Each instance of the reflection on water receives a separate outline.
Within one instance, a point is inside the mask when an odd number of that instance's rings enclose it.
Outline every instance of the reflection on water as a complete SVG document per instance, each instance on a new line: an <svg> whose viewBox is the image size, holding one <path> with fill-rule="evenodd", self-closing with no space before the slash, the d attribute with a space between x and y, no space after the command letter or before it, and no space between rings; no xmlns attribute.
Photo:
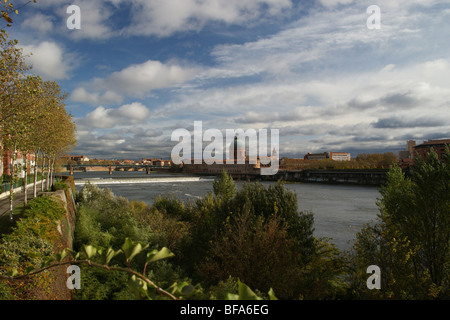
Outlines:
<svg viewBox="0 0 450 320"><path fill-rule="evenodd" d="M284 186L293 191L297 196L299 211L311 211L314 215L315 236L332 238L333 242L341 249L350 249L348 241L353 240L356 234L365 223L375 219L379 211L376 202L380 195L376 187L370 187L339 185L311 184L293 184L289 183ZM213 190L212 185L213 177L197 177L188 175L165 173L152 173L148 175L144 172L115 172L111 175L107 172L74 172L74 180L79 191L86 181L97 184L102 188L109 188L116 195L151 204L160 195L164 195L182 200L196 199L202 197ZM236 181L237 186L241 187L244 182ZM263 182L268 187L272 182Z"/></svg>

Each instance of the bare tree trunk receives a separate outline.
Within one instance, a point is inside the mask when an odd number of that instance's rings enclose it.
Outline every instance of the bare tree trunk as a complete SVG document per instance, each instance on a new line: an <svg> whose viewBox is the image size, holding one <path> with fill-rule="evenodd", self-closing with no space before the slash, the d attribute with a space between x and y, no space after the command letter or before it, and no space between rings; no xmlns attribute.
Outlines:
<svg viewBox="0 0 450 320"><path fill-rule="evenodd" d="M34 179L33 194L33 198L36 198L37 194L37 176L38 164L37 166L38 160L38 151L35 151L35 156L34 173Z"/></svg>
<svg viewBox="0 0 450 320"><path fill-rule="evenodd" d="M10 175L11 179L10 184L10 220L13 220L14 199L14 179L15 167L16 153L15 148L14 146L13 156L11 160L12 162Z"/></svg>
<svg viewBox="0 0 450 320"><path fill-rule="evenodd" d="M49 191L50 185L50 158L48 158L47 173L46 189L46 191Z"/></svg>
<svg viewBox="0 0 450 320"><path fill-rule="evenodd" d="M51 178L51 184L50 184L52 188L53 184L54 176L55 176L54 169L55 158L52 159L51 168L51 175L50 180Z"/></svg>
<svg viewBox="0 0 450 320"><path fill-rule="evenodd" d="M28 159L28 154L25 154L25 159L24 164L25 162L24 171L24 204L26 207L27 203L27 184L28 172L27 174L28 166L28 162L27 157Z"/></svg>
<svg viewBox="0 0 450 320"><path fill-rule="evenodd" d="M41 188L41 192L44 192L44 182L45 178L44 180L45 166L45 156L46 155L42 154L42 171Z"/></svg>

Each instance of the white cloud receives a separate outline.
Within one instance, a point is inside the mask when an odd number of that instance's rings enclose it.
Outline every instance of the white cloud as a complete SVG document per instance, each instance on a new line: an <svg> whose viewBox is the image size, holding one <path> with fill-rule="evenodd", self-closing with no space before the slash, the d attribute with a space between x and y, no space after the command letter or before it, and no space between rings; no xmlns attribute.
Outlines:
<svg viewBox="0 0 450 320"><path fill-rule="evenodd" d="M116 109L112 108L107 108L100 106L91 112L87 114L85 118L77 120L83 125L95 128L103 128L101 129L112 128L118 126L127 126L146 122L150 113L147 107L140 103L136 102L135 103L127 104Z"/></svg>
<svg viewBox="0 0 450 320"><path fill-rule="evenodd" d="M319 0L320 3L326 7L334 7L340 4L349 4L353 2L355 0Z"/></svg>
<svg viewBox="0 0 450 320"><path fill-rule="evenodd" d="M107 91L103 94L97 93L91 93L87 92L85 88L79 87L72 91L70 98L73 101L92 104L93 105L107 103L119 104L123 101L123 97L115 92L111 91Z"/></svg>
<svg viewBox="0 0 450 320"><path fill-rule="evenodd" d="M149 61L139 64L130 66L118 72L112 73L103 83L108 87L125 93L132 94L141 95L155 89L164 88L179 84L189 79L194 73L194 69L186 68L173 63L165 64L158 61L149 60Z"/></svg>
<svg viewBox="0 0 450 320"><path fill-rule="evenodd" d="M208 22L212 21L229 24L245 24L263 18L263 12L275 16L290 8L292 4L290 0L260 0L252 1L230 0L157 0L151 1L141 0L133 1L133 22L131 26L125 30L127 33L137 35L154 35L162 37L169 36L177 32L182 32L202 29Z"/></svg>
<svg viewBox="0 0 450 320"><path fill-rule="evenodd" d="M64 52L63 48L54 42L44 41L37 45L26 45L22 46L25 55L30 55L25 59L33 66L33 71L45 77L52 79L62 79L69 78L69 73L73 68L74 61L71 56L71 55Z"/></svg>
<svg viewBox="0 0 450 320"><path fill-rule="evenodd" d="M94 1L88 0L74 0L68 3L60 0L41 0L32 10L47 10L45 15L38 12L33 14L32 16L28 15L27 20L21 25L25 28L50 32L51 31L62 34L75 40L91 39L96 40L102 40L110 38L118 34L114 31L114 26L111 26L109 22L114 10L117 10L120 0L98 0ZM68 30L66 24L67 19L72 15L67 13L67 9L69 5L76 5L80 7L81 19L81 29L77 30ZM52 29L49 29L50 26L49 22L53 22ZM114 7L113 9L109 4L110 2Z"/></svg>
<svg viewBox="0 0 450 320"><path fill-rule="evenodd" d="M153 90L164 88L168 88L179 85L193 77L197 70L197 68L185 67L172 62L165 64L158 61L149 60L141 64L134 64L120 71L114 72L106 78L94 78L88 86L96 92L92 93L88 92L84 87L78 87L72 96L72 101L95 103L121 102L123 95L134 97L142 98Z"/></svg>
<svg viewBox="0 0 450 320"><path fill-rule="evenodd" d="M104 40L116 35L113 30L113 26L110 26L108 22L112 14L112 10L106 6L103 1L79 0L71 3L80 7L81 23L81 29L77 30L72 30L72 32L67 31L72 38L80 40L81 39L85 39ZM64 11L64 22L70 16ZM69 5L65 5L65 8Z"/></svg>
<svg viewBox="0 0 450 320"><path fill-rule="evenodd" d="M21 28L26 28L39 33L40 34L46 34L50 32L54 29L53 20L52 16L42 14L38 12L30 16L21 24Z"/></svg>

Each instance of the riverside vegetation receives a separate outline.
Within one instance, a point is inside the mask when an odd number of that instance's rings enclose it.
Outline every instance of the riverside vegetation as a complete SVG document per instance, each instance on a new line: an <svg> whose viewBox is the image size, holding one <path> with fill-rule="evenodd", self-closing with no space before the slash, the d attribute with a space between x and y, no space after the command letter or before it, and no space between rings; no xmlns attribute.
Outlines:
<svg viewBox="0 0 450 320"><path fill-rule="evenodd" d="M230 176L224 173L213 182L213 192L195 201L184 202L162 196L156 199L151 206L114 195L110 190L87 184L77 196L78 205L74 249L61 252L53 260L54 265L73 263L81 266L81 290L75 290L74 299L96 299L94 300L160 298L209 299L245 298L282 299L449 299L450 172L449 165L449 151L441 162L435 153L431 152L426 161L417 160L410 177L406 177L398 166L389 171L387 184L381 188L380 210L379 219L366 225L357 235L352 250L341 253L329 239L319 239L313 236L314 224L312 212L298 212L296 196L279 182L267 188L257 182L247 182L239 191ZM12 234L4 237L0 245L0 264L9 266L2 277L12 283L21 278L20 274L33 269L31 261L42 254L41 261L47 260L51 251L47 242L41 243L42 253L36 254L27 243L34 238L20 234L29 229L19 226ZM365 271L370 264L381 268L381 290L369 290L365 283L369 276ZM14 294L14 290L7 290L0 286L3 297ZM14 260L8 253L14 248L16 256L24 255ZM24 245L11 245L11 241L26 241ZM34 275L43 275L35 263Z"/></svg>

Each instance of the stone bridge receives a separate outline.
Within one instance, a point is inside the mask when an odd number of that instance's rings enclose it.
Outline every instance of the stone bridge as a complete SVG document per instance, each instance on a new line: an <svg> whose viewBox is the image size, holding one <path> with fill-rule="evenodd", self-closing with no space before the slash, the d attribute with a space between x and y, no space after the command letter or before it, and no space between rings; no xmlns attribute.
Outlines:
<svg viewBox="0 0 450 320"><path fill-rule="evenodd" d="M169 167L150 165L142 164L144 165L138 165L116 164L112 165L98 164L99 165L91 164L69 164L64 166L70 172L71 176L75 170L84 172L89 171L109 171L109 174L112 174L113 171L145 171L148 175L152 169L169 169Z"/></svg>

